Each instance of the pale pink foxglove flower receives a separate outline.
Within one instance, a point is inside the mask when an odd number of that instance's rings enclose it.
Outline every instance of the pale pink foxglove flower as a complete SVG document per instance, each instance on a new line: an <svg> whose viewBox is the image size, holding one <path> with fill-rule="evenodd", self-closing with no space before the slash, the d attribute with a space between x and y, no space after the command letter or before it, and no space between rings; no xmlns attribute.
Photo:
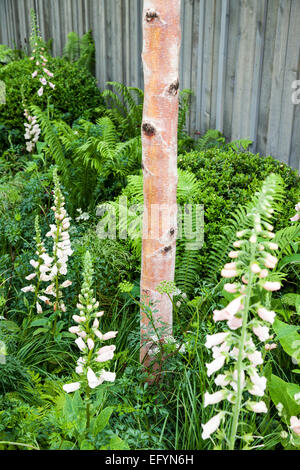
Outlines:
<svg viewBox="0 0 300 470"><path fill-rule="evenodd" d="M274 311L270 311L263 307L259 307L257 313L258 311L258 314L261 319L270 323L273 324L273 323L275 319L276 314Z"/></svg>
<svg viewBox="0 0 300 470"><path fill-rule="evenodd" d="M97 362L105 362L110 360L113 359L114 355L114 350L115 352L116 346L114 345L110 345L112 346L109 346L101 348L100 349L97 353L98 355L96 359Z"/></svg>
<svg viewBox="0 0 300 470"><path fill-rule="evenodd" d="M256 274L259 274L261 270L260 266L256 263L253 263L251 266L251 271Z"/></svg>
<svg viewBox="0 0 300 470"><path fill-rule="evenodd" d="M253 385L247 390L253 395L259 396L263 397L266 386L267 380L264 376L259 376L255 369L250 375L250 379Z"/></svg>
<svg viewBox="0 0 300 470"><path fill-rule="evenodd" d="M83 351L87 348L87 347L82 338L80 337L76 339L75 342L80 350Z"/></svg>
<svg viewBox="0 0 300 470"><path fill-rule="evenodd" d="M41 97L43 94L44 90L43 86L37 91L39 92L37 92L39 97Z"/></svg>
<svg viewBox="0 0 300 470"><path fill-rule="evenodd" d="M213 335L208 335L206 336L206 340L205 347L210 348L214 346L216 346L224 342L229 333L217 333Z"/></svg>
<svg viewBox="0 0 300 470"><path fill-rule="evenodd" d="M258 365L259 365L263 364L263 360L262 355L260 351L255 351L255 352L248 354L247 355L248 358L252 365L255 367Z"/></svg>
<svg viewBox="0 0 300 470"><path fill-rule="evenodd" d="M61 285L62 288L66 288L72 285L72 282L68 280L64 281Z"/></svg>
<svg viewBox="0 0 300 470"><path fill-rule="evenodd" d="M89 350L92 350L93 349L95 344L93 340L90 338L87 339L87 343Z"/></svg>
<svg viewBox="0 0 300 470"><path fill-rule="evenodd" d="M87 374L88 383L89 387L93 389L97 387L98 386L103 383L104 379L98 378L92 369L89 366Z"/></svg>
<svg viewBox="0 0 300 470"><path fill-rule="evenodd" d="M253 331L258 338L263 342L267 341L269 338L269 329L268 327L259 325L260 326L254 327L253 326Z"/></svg>
<svg viewBox="0 0 300 470"><path fill-rule="evenodd" d="M37 302L36 301L36 306L37 312L38 314L42 314L43 312L41 305Z"/></svg>
<svg viewBox="0 0 300 470"><path fill-rule="evenodd" d="M216 310L212 313L214 313L214 317L213 317L215 322L221 320L229 320L241 310L243 309L242 299L245 296L241 295L230 302L224 309L220 310Z"/></svg>
<svg viewBox="0 0 300 470"><path fill-rule="evenodd" d="M108 332L104 334L101 334L101 339L104 341L115 338L118 332L119 331L110 331L112 332Z"/></svg>
<svg viewBox="0 0 300 470"><path fill-rule="evenodd" d="M29 281L35 278L37 275L36 273L33 273L29 275L24 278Z"/></svg>
<svg viewBox="0 0 300 470"><path fill-rule="evenodd" d="M85 316L73 315L72 317L76 323L81 323L86 321L86 317Z"/></svg>
<svg viewBox="0 0 300 470"><path fill-rule="evenodd" d="M224 374L218 374L214 381L217 386L225 387L226 386L230 383L230 381L229 377Z"/></svg>
<svg viewBox="0 0 300 470"><path fill-rule="evenodd" d="M235 284L226 283L224 286L224 290L230 293L236 293L238 288L238 286L239 285Z"/></svg>
<svg viewBox="0 0 300 470"><path fill-rule="evenodd" d="M222 269L221 274L222 277L227 278L232 278L237 276L238 274L237 270L235 269Z"/></svg>
<svg viewBox="0 0 300 470"><path fill-rule="evenodd" d="M35 290L34 286L32 285L28 285L30 286L27 286L21 289L21 291L25 293L30 292L34 292Z"/></svg>
<svg viewBox="0 0 300 470"><path fill-rule="evenodd" d="M100 375L100 379L103 381L114 382L116 377L116 374L108 371L102 370Z"/></svg>
<svg viewBox="0 0 300 470"><path fill-rule="evenodd" d="M276 265L278 261L278 259L270 254L271 253L267 253L264 263L267 268L271 269L275 268Z"/></svg>
<svg viewBox="0 0 300 470"><path fill-rule="evenodd" d="M242 318L237 318L236 316L232 316L227 322L228 327L233 330L235 330L241 327L243 322Z"/></svg>
<svg viewBox="0 0 300 470"><path fill-rule="evenodd" d="M268 281L263 284L263 288L267 290L268 291L275 291L279 290L281 286L280 283L281 282L275 281L276 282Z"/></svg>
<svg viewBox="0 0 300 470"><path fill-rule="evenodd" d="M300 435L300 419L295 416L292 416L290 419L290 427L292 431L298 435Z"/></svg>
<svg viewBox="0 0 300 470"><path fill-rule="evenodd" d="M277 348L277 344L276 343L272 343L270 344L266 344L265 347L266 350L272 350L276 348Z"/></svg>
<svg viewBox="0 0 300 470"><path fill-rule="evenodd" d="M78 334L80 332L80 328L77 326L73 326L69 328L68 331L74 334Z"/></svg>

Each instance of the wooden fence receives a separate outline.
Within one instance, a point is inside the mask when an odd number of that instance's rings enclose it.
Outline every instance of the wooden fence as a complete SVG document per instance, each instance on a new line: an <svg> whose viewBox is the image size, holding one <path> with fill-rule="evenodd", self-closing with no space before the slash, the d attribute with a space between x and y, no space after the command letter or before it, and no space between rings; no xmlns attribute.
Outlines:
<svg viewBox="0 0 300 470"><path fill-rule="evenodd" d="M252 150L271 155L299 170L300 160L300 102L300 92L292 88L293 84L300 90L300 58L300 0L182 0L182 35L180 83L181 89L188 88L194 92L188 126L191 135L213 128L221 130L230 139L249 138L254 141ZM0 43L18 47L27 47L30 30L30 8L34 8L38 16L42 34L45 39L53 38L53 55L61 54L68 32L75 31L81 35L92 28L96 46L96 75L101 89L108 80L120 81L128 85L143 87L143 75L141 58L142 44L142 0L0 0ZM294 91L294 103L291 97Z"/></svg>

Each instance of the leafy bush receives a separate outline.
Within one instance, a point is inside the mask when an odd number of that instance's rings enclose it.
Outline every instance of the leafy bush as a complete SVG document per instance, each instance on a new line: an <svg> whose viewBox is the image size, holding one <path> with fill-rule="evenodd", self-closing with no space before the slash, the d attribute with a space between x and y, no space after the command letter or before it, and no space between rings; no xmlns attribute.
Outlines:
<svg viewBox="0 0 300 470"><path fill-rule="evenodd" d="M54 118L61 118L70 123L82 116L89 117L93 116L93 109L102 103L101 93L97 87L95 78L84 68L80 68L77 64L72 64L61 58L53 58L49 57L49 61L47 65L54 75L55 90L52 92L50 102ZM26 100L30 104L36 104L43 108L47 106L47 95L45 94L41 97L37 96L38 82L30 78L35 69L35 65L28 58L27 58L8 64L0 69L0 78L6 85L6 103L0 106L0 114L1 112L0 124L5 127L7 132L13 131L20 131L20 139L24 132L24 121L22 101L22 91Z"/></svg>
<svg viewBox="0 0 300 470"><path fill-rule="evenodd" d="M243 205L249 201L252 195L260 186L262 181L271 173L279 174L283 178L285 185L286 198L283 205L280 218L275 221L275 232L289 224L289 219L294 213L294 207L299 199L300 191L299 178L294 170L271 157L262 157L258 154L247 153L238 153L231 149L224 151L214 148L201 152L195 151L179 156L179 167L195 174L198 181L198 188L193 197L193 203L204 204L204 211L205 231L204 244L199 254L199 274L209 277L210 271L207 261L207 256L219 239L223 229L239 204Z"/></svg>

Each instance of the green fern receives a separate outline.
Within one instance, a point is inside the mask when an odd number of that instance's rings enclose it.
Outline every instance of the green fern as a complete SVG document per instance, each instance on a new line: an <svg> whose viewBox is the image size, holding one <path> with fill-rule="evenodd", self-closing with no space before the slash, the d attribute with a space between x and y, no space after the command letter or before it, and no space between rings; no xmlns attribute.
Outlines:
<svg viewBox="0 0 300 470"><path fill-rule="evenodd" d="M67 42L63 50L63 57L70 62L77 63L80 67L84 67L88 69L90 73L94 74L95 59L95 44L92 35L91 31L89 31L80 38L78 34L74 32L70 32L67 36Z"/></svg>
<svg viewBox="0 0 300 470"><path fill-rule="evenodd" d="M216 281L218 275L223 266L234 241L236 240L236 232L242 230L247 227L252 227L252 218L251 216L253 208L259 208L263 199L267 187L272 184L274 193L274 199L276 203L275 213L277 213L280 207L280 202L282 202L284 194L283 187L283 180L279 175L271 174L267 178L263 184L261 191L255 193L250 202L244 206L238 206L235 213L227 226L223 227L220 239L216 242L213 250L208 259L207 264L209 268L206 278L209 282ZM262 219L264 219L263 214L262 215Z"/></svg>
<svg viewBox="0 0 300 470"><path fill-rule="evenodd" d="M63 57L70 62L76 62L80 57L80 38L76 32L69 32L67 36L67 42L64 47L63 50Z"/></svg>
<svg viewBox="0 0 300 470"><path fill-rule="evenodd" d="M45 112L43 112L37 105L31 105L30 109L32 113L36 117L42 131L45 141L48 146L44 150L46 155L51 157L54 161L58 168L62 176L63 180L63 184L68 185L70 178L70 163L65 157L63 149L58 135L53 125Z"/></svg>

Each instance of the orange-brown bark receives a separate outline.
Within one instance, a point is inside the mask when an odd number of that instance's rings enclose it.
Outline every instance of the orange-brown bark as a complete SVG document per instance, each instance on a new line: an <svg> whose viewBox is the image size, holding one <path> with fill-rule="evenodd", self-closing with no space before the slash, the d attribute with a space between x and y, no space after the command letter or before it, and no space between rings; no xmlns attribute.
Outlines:
<svg viewBox="0 0 300 470"><path fill-rule="evenodd" d="M162 336L172 333L172 304L167 295L158 293L156 287L163 280L174 281L177 225L177 206L176 202L177 180L177 137L179 76L178 78L179 55L181 34L180 29L180 0L144 0L143 25L144 38L142 58L143 59L145 92L142 128L143 161L142 165L144 178L144 210L142 256L141 291L141 300L143 304L152 304L152 314L157 329L163 325ZM147 364L150 359L147 353L149 345L149 334L153 329L143 308L141 314L141 347L140 360Z"/></svg>

